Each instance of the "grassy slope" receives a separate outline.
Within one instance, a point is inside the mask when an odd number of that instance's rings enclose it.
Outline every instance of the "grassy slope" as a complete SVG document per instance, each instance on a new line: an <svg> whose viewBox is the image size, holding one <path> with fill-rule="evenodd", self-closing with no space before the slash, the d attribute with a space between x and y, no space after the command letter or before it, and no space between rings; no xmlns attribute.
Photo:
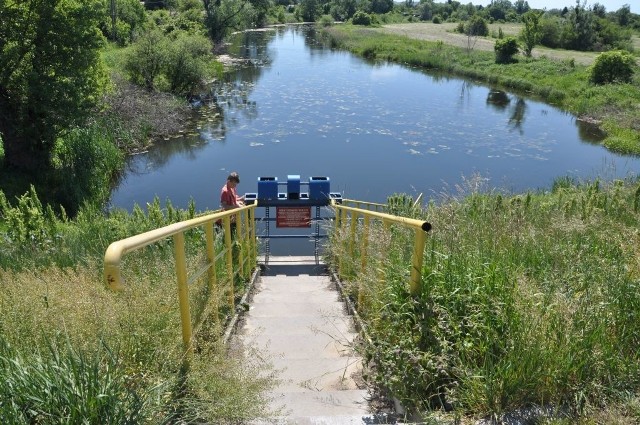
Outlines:
<svg viewBox="0 0 640 425"><path fill-rule="evenodd" d="M338 232L332 242L333 258L340 258L341 272L357 271L348 284L354 299L365 299L357 308L374 343L364 347L364 357L373 363L369 379L390 390L406 407L430 417L444 402L469 419L495 415L528 406L561 406L572 417L550 422L532 420L526 423L581 424L631 424L640 421L639 379L640 299L637 284L640 273L637 238L640 197L637 181L618 181L606 186L598 182L578 187L568 179L558 179L551 191L511 196L489 191L478 181L470 180L458 197L447 197L421 211L411 208L412 200L399 213L432 222L422 272L422 293L413 297L407 292L414 233L392 226L390 231L377 222L370 226L370 239L377 241L369 247L367 269L362 271L359 247L353 259L349 225Z"/></svg>
<svg viewBox="0 0 640 425"><path fill-rule="evenodd" d="M584 119L599 123L608 135L603 144L613 151L628 154L640 154L640 73L636 73L632 84L594 86L588 82L588 67L577 60L553 60L546 57L528 59L520 56L515 64L496 65L493 52L475 48L484 45L485 40L474 45L471 51L462 47L449 45L451 37L438 41L425 41L417 38L424 28L439 27L435 25L412 24L416 30L408 30L413 27L403 27L403 35L391 34L384 28L357 27L350 25L335 26L328 29L334 45L372 59L387 60L451 73L463 77L467 77L500 87L522 92L558 106Z"/></svg>

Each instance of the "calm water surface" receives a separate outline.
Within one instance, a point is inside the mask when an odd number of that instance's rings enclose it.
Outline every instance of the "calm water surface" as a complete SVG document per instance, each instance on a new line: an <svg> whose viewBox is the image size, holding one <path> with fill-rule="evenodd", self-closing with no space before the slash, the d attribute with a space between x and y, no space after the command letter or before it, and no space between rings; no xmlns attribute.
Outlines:
<svg viewBox="0 0 640 425"><path fill-rule="evenodd" d="M241 34L231 48L251 62L215 90L217 108L206 106L201 109L202 117L191 135L160 143L147 153L132 157L127 174L112 195L112 206L130 210L136 202L143 206L157 196L163 201L170 198L174 206L186 207L192 197L198 210L219 207L219 192L229 171L236 170L241 175L240 193L257 191L257 179L261 176L276 176L280 182L285 182L288 174L299 174L304 183L311 176L329 176L332 192L342 192L346 198L383 202L392 193L424 194L427 199L443 192L451 192L465 180L480 175L489 186L511 191L546 188L559 176L572 176L578 179L590 179L598 176L607 179L638 175L639 159L612 154L597 144L601 136L591 128L552 106L460 79L431 75L396 64L373 64L344 52L329 50L315 40L313 29L300 27Z"/></svg>

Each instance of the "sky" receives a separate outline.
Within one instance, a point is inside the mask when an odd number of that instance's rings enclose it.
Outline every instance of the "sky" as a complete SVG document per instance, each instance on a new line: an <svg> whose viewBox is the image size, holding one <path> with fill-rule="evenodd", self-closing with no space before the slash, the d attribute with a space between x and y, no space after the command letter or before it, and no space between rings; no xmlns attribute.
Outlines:
<svg viewBox="0 0 640 425"><path fill-rule="evenodd" d="M587 7L591 6L592 4L599 3L605 6L607 12L612 12L616 11L626 4L630 5L631 12L638 14L640 14L640 2L637 0L587 0ZM575 6L575 0L527 0L530 7L536 9L561 9L566 6L569 7ZM487 5L491 3L491 0L471 0L472 3L476 5L478 4ZM463 5L469 2L463 0L459 0ZM512 3L516 0L510 0Z"/></svg>

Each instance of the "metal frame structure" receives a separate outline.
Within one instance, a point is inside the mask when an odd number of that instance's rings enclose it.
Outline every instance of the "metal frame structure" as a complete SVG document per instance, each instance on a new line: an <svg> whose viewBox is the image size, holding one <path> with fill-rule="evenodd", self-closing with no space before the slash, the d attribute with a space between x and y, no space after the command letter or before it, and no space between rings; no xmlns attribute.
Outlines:
<svg viewBox="0 0 640 425"><path fill-rule="evenodd" d="M317 265L320 261L320 240L329 236L320 232L320 222L324 220L334 220L335 216L322 217L321 208L329 206L333 203L342 203L342 194L329 191L329 179L325 177L311 177L309 182L300 182L300 175L289 175L286 182L278 182L276 177L259 177L258 182L258 193L245 193L245 203L250 204L255 204L259 207L264 209L265 213L263 218L255 217L256 223L264 222L264 234L257 234L258 238L265 240L264 264L268 265L271 250L270 239L290 239L297 238L314 239L314 257ZM271 216L271 207L279 208L298 207L315 207L315 215L310 218L314 232L305 234L271 234L271 223L277 219ZM315 179L322 183L322 189L313 188ZM287 186L287 192L279 192L278 187ZM300 192L303 186L309 186L309 192Z"/></svg>

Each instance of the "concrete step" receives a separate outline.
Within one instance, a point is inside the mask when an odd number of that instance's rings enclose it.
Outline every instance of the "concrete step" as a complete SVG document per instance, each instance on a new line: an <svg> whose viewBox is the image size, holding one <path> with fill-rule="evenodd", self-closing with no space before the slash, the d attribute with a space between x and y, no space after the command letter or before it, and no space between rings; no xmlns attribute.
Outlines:
<svg viewBox="0 0 640 425"><path fill-rule="evenodd" d="M358 415L365 416L369 414L368 393L366 390L336 390L338 391L292 392L277 392L273 394L272 407L281 410L283 417L299 417L320 416L324 417L335 416L347 416Z"/></svg>
<svg viewBox="0 0 640 425"><path fill-rule="evenodd" d="M248 425L359 425L394 424L398 423L393 416L389 416L380 414L382 415L356 415L320 416L283 417L251 421Z"/></svg>
<svg viewBox="0 0 640 425"><path fill-rule="evenodd" d="M281 261L274 265L270 264L263 272L252 296L250 305L235 336L235 343L249 352L256 350L273 365L273 370L264 372L266 376L276 370L279 382L267 396L272 401L269 408L279 416L264 419L264 423L301 424L338 424L385 423L371 421L368 391L364 387L361 375L362 361L352 347L357 337L352 321L325 269L317 265L306 262Z"/></svg>

